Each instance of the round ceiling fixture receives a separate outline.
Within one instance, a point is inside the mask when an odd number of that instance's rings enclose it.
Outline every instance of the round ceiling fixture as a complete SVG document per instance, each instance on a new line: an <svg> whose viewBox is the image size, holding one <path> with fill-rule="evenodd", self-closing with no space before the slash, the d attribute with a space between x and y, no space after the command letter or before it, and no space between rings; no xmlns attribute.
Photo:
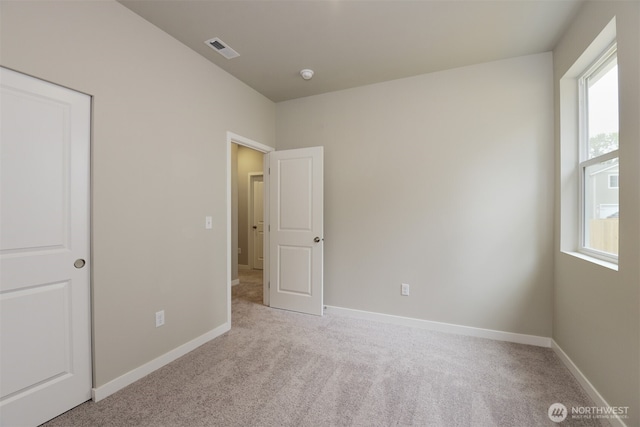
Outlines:
<svg viewBox="0 0 640 427"><path fill-rule="evenodd" d="M313 77L314 73L314 71L310 69L304 69L300 71L300 74L304 80L309 80Z"/></svg>

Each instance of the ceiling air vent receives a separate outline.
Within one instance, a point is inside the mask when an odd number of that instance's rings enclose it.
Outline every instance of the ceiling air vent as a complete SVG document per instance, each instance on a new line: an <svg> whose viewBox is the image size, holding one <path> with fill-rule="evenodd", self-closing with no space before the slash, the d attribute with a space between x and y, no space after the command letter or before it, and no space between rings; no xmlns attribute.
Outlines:
<svg viewBox="0 0 640 427"><path fill-rule="evenodd" d="M226 58L231 59L240 56L236 51L227 45L221 40L218 38L213 38L206 41L205 43L214 50Z"/></svg>

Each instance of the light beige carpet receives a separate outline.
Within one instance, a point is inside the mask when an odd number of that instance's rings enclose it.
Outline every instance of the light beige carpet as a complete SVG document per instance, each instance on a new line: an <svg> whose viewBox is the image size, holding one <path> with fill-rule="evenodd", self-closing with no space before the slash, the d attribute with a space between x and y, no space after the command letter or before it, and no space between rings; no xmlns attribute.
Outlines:
<svg viewBox="0 0 640 427"><path fill-rule="evenodd" d="M467 337L330 315L320 318L262 307L262 282L248 279L233 288L233 322L231 331L98 403L88 402L47 423L46 427L67 426L481 426L584 426L601 425L598 420L567 420L560 424L552 423L546 414L550 405L558 401L568 407L594 405L551 349Z"/></svg>

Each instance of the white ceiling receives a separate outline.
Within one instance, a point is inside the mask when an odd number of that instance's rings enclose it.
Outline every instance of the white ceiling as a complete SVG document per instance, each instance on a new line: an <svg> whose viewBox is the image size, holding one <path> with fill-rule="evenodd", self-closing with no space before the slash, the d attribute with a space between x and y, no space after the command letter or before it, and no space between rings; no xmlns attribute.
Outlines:
<svg viewBox="0 0 640 427"><path fill-rule="evenodd" d="M564 30L577 12L583 0L360 0L146 0L118 0L122 4L275 102L463 66L552 50ZM241 56L228 60L203 43L217 36ZM312 80L304 81L298 73L302 68L311 68L316 72Z"/></svg>

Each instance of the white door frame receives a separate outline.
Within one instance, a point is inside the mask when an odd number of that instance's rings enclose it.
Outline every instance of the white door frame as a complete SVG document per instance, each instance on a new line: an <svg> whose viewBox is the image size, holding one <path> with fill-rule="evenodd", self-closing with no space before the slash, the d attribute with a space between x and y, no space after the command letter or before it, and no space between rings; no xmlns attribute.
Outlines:
<svg viewBox="0 0 640 427"><path fill-rule="evenodd" d="M260 143L228 131L227 136L227 182L226 186L227 190L227 287L227 323L231 327L231 281L232 259L232 241L231 216L231 144L236 144L250 148L265 154L276 150L274 148ZM268 288L269 268L269 233L265 232L264 247L263 292L263 301L265 305L269 305L269 292ZM264 211L264 218L265 224L269 224L269 210L268 206L269 184L269 177L268 173L264 173L263 177L264 185L264 194L263 194L265 206ZM263 165L263 173L265 169L266 156L264 156Z"/></svg>
<svg viewBox="0 0 640 427"><path fill-rule="evenodd" d="M248 230L247 229L248 242L248 264L250 269L255 269L255 264L254 248L255 236L252 222L254 215L254 190L253 186L255 177L261 177L264 183L264 172L250 172L248 175L248 190L247 195L248 201L247 216L248 220L247 222ZM264 221L264 211L263 214L263 223L267 224ZM265 204L263 201L263 209ZM264 197L264 190L263 192L263 199Z"/></svg>

